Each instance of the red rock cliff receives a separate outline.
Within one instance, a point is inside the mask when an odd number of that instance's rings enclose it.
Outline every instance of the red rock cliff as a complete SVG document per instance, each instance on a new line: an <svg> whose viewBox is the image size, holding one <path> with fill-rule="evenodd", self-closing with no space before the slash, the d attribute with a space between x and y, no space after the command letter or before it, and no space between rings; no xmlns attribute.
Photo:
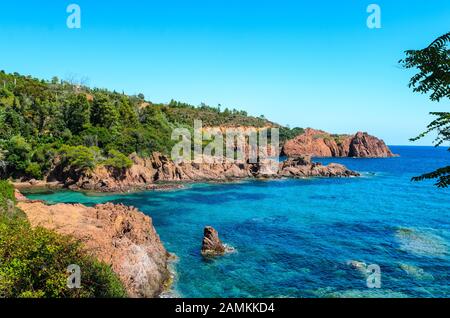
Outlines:
<svg viewBox="0 0 450 318"><path fill-rule="evenodd" d="M283 154L292 157L303 155L309 155L315 157L349 157L378 158L391 157L395 156L386 145L383 140L379 139L364 132L359 132L354 135L341 135L331 134L324 131L307 128L304 133L285 143L283 147Z"/></svg>

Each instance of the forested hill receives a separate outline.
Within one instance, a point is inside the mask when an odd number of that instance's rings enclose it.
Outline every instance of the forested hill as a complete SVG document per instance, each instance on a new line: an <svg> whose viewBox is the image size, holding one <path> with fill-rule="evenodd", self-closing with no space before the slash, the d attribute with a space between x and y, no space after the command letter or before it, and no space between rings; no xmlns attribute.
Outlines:
<svg viewBox="0 0 450 318"><path fill-rule="evenodd" d="M56 78L48 81L18 74L8 74L1 70L0 75L0 177L16 177L27 176L40 179L49 171L53 157L58 156L69 165L75 168L92 168L99 163L120 168L131 164L127 156L135 152L144 157L155 151L169 153L174 143L170 137L173 128L178 127L192 128L194 119L202 119L204 126L280 126L262 117L251 117L244 111L224 109L202 105L196 107L188 104L172 101L168 104L156 104L146 100L142 93L136 96L73 84ZM280 127L282 141L295 136L302 130Z"/></svg>

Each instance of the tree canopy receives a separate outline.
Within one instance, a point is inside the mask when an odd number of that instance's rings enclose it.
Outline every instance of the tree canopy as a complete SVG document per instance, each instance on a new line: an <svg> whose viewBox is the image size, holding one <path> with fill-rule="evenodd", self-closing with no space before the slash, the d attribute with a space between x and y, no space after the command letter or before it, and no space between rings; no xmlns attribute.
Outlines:
<svg viewBox="0 0 450 318"><path fill-rule="evenodd" d="M406 50L406 57L399 62L407 69L417 69L418 73L411 78L409 85L414 91L423 94L430 94L430 99L437 102L450 98L450 33L447 33L433 41L430 45L423 49L419 50ZM438 146L450 141L450 112L431 112L430 114L436 117L427 127L426 131L411 140L415 141L422 138L432 132L438 133L434 143ZM450 186L450 166L446 166L429 173L413 178L414 181L419 181L427 179L437 179L436 186L443 188Z"/></svg>

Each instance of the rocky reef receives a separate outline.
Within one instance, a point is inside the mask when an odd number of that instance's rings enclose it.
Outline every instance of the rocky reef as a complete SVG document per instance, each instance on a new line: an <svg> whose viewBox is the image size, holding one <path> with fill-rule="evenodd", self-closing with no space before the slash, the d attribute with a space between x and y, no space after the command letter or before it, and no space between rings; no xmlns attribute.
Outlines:
<svg viewBox="0 0 450 318"><path fill-rule="evenodd" d="M170 279L170 273L168 267L170 255L164 247L152 224L152 219L134 208L121 205L115 205L110 203L89 207L79 204L58 204L49 206L41 202L30 201L16 192L19 208L24 211L32 226L41 226L65 235L69 235L82 242L84 249L90 254L109 265L118 276L125 287L130 297L156 297L162 292L165 285Z"/></svg>
<svg viewBox="0 0 450 318"><path fill-rule="evenodd" d="M359 132L354 135L341 135L331 134L324 131L307 128L304 133L290 140L286 141L281 152L289 157L304 155L309 155L315 157L349 157L372 158L383 158L395 156L382 140L370 135L365 132Z"/></svg>

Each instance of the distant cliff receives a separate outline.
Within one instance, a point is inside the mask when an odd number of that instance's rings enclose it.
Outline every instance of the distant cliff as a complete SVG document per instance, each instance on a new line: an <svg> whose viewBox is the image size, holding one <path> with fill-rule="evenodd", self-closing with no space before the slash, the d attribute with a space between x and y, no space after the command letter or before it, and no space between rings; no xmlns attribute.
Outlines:
<svg viewBox="0 0 450 318"><path fill-rule="evenodd" d="M315 157L350 157L373 158L386 158L395 156L382 140L370 135L365 132L359 132L354 135L343 135L331 134L324 131L307 128L304 133L290 140L286 141L281 152L286 156L293 157L301 155L309 155Z"/></svg>

